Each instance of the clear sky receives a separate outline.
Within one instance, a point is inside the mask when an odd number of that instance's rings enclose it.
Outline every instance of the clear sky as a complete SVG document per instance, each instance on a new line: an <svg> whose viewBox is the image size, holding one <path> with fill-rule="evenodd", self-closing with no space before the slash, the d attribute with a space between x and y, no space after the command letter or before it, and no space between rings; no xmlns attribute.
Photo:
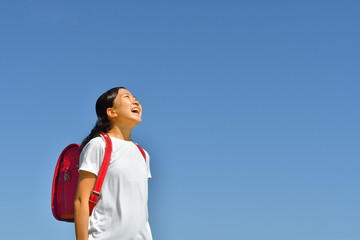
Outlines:
<svg viewBox="0 0 360 240"><path fill-rule="evenodd" d="M0 210L1 239L12 240L38 239L42 240L75 239L73 224L55 221L51 212L51 185L56 162L61 150L71 142L79 143L90 131L96 120L94 108L96 98L114 86L126 86L143 104L143 122L133 130L132 138L150 152L152 176L150 181L149 210L154 240L217 240L221 239L250 240L360 240L360 162L360 116L359 112L360 94L360 1L339 1L257 1L198 0L168 1L47 1L29 0L25 1L1 1L0 6L0 100L2 135L1 141Z"/></svg>

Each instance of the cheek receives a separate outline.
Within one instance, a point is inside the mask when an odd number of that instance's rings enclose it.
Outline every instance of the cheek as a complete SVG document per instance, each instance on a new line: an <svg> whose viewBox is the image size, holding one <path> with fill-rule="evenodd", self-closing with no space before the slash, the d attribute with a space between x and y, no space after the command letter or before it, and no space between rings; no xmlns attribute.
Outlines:
<svg viewBox="0 0 360 240"><path fill-rule="evenodd" d="M129 107L123 105L122 107L121 105L121 111L123 114L127 114L132 111L129 110Z"/></svg>
<svg viewBox="0 0 360 240"><path fill-rule="evenodd" d="M117 104L116 109L117 114L119 115L123 115L127 112L127 108L123 105L125 104Z"/></svg>
<svg viewBox="0 0 360 240"><path fill-rule="evenodd" d="M127 100L126 102L126 99L121 99L114 104L116 104L116 108L120 110L120 111L124 111L127 107L128 109L129 104Z"/></svg>

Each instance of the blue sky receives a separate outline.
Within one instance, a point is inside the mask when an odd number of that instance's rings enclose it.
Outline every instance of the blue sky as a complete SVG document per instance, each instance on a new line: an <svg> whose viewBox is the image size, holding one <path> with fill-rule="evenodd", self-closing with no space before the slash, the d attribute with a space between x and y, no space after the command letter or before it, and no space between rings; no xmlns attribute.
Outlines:
<svg viewBox="0 0 360 240"><path fill-rule="evenodd" d="M57 221L52 217L50 200L52 179L58 155L67 144L81 141L89 132L96 120L94 105L99 95L113 86L125 86L140 100L144 110L142 123L134 129L132 138L150 153L152 175L149 199L150 222L155 240L241 239L252 240L360 240L359 144L360 32L359 1L92 1L9 1L0 3L0 77L2 84L0 91L1 123L3 136L0 141L2 148L1 196L0 200L2 239L75 239L73 225Z"/></svg>

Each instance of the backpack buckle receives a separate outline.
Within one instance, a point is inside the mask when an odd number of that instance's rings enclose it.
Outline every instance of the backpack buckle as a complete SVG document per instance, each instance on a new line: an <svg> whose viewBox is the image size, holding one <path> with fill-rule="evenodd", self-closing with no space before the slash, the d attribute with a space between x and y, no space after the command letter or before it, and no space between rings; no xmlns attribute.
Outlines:
<svg viewBox="0 0 360 240"><path fill-rule="evenodd" d="M95 196L100 197L101 194L99 194L101 193L93 190L92 193L92 195L97 195Z"/></svg>
<svg viewBox="0 0 360 240"><path fill-rule="evenodd" d="M89 203L93 203L94 206L93 207L96 205L99 199L101 194L98 192L93 190L91 193L90 200L89 198Z"/></svg>

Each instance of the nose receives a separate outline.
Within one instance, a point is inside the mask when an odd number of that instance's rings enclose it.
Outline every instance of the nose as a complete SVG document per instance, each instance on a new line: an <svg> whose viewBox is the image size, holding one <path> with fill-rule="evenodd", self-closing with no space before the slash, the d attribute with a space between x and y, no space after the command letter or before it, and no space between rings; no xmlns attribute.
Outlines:
<svg viewBox="0 0 360 240"><path fill-rule="evenodd" d="M140 105L138 100L136 99L135 99L134 103L137 107L138 106Z"/></svg>

